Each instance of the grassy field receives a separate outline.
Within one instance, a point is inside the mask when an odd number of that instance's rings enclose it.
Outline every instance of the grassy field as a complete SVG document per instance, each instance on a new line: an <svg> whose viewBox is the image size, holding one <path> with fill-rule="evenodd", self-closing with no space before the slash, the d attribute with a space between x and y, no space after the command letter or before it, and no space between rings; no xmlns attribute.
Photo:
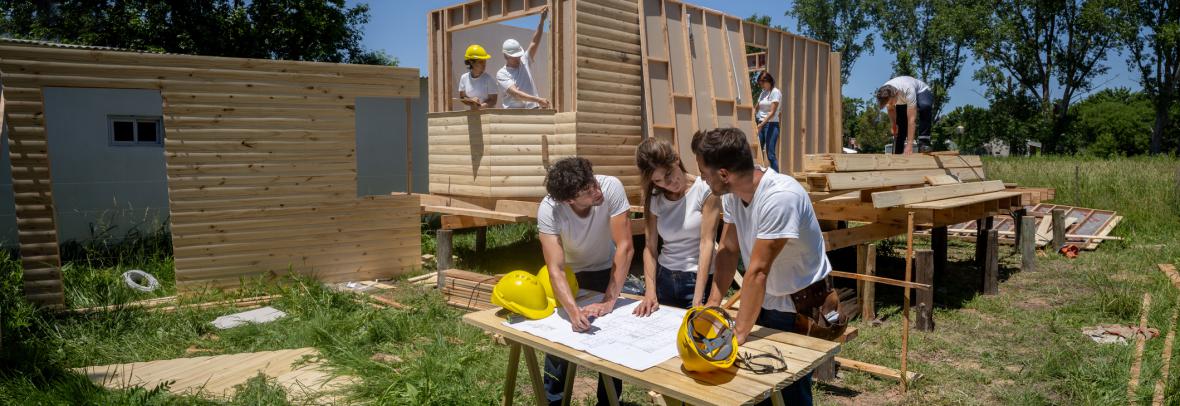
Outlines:
<svg viewBox="0 0 1180 406"><path fill-rule="evenodd" d="M1037 273L1018 272L1019 258L1007 247L1001 247L1002 279L999 296L975 296L979 272L972 264L973 246L952 241L950 270L936 279L936 332L911 334L911 368L926 376L905 395L898 393L896 383L844 371L837 382L816 385L818 404L1124 404L1133 346L1095 344L1079 332L1082 327L1105 323L1136 324L1143 292L1154 295L1149 324L1164 331L1179 295L1154 267L1156 263L1180 262L1180 162L1173 158L1098 160L1055 158L986 160L989 178L1057 188L1057 203L1116 210L1127 218L1113 233L1127 240L1108 242L1074 260L1042 256ZM291 316L269 324L218 331L207 323L230 309L190 310L167 314L130 309L86 315L58 315L37 311L20 300L19 263L7 257L0 261L0 311L3 317L3 346L0 355L0 404L282 404L288 402L282 388L259 377L249 382L232 400L174 396L159 387L120 392L100 389L68 369L82 366L192 356L315 346L336 373L360 377L360 383L340 395L350 404L496 404L501 397L507 352L477 330L460 323L461 312L447 307L436 293L411 287L400 288L394 297L410 309L375 309L305 279L288 279L282 285L254 283L234 295L214 294L185 300L197 301L272 293L284 295L273 305ZM116 277L127 268L146 269L164 277L166 288L153 296L173 294L171 257L157 241L111 250L80 250L65 268L68 301L76 307L125 302L150 297L120 287ZM532 226L518 225L489 229L487 252L477 256L472 234L456 235L457 266L489 273L540 267L540 257ZM842 356L892 367L898 367L900 290L878 286L878 308L885 321L877 327L859 321L860 337L843 348ZM1163 337L1148 342L1138 401L1144 402L1160 372ZM883 244L880 272L887 275L900 273L900 252L886 250L896 244ZM645 392L628 385L623 399L634 404L647 403ZM519 404L529 404L525 377L516 390ZM581 396L594 391L589 375L575 389ZM377 353L396 355L402 361L392 363L371 359ZM424 233L424 253L433 253L433 237ZM1180 390L1175 367L1168 393ZM1171 404L1180 403L1180 395L1169 395ZM1079 167L1080 182L1074 182L1075 165Z"/></svg>

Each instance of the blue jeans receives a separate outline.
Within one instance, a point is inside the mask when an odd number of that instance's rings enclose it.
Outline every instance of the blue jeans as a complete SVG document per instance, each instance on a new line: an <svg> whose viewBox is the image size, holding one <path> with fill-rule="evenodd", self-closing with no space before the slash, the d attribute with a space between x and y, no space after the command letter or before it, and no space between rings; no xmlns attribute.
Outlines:
<svg viewBox="0 0 1180 406"><path fill-rule="evenodd" d="M689 308L692 303L696 285L697 273L671 270L661 265L657 265L656 288L657 299L660 305L682 308ZM710 291L708 282L701 301L703 304L707 299ZM711 281L711 274L707 280Z"/></svg>
<svg viewBox="0 0 1180 406"><path fill-rule="evenodd" d="M758 133L759 141L766 153L768 161L769 167L777 171L779 170L777 158L777 145L780 133L780 122L767 122Z"/></svg>
<svg viewBox="0 0 1180 406"><path fill-rule="evenodd" d="M811 388L812 380L812 374L808 373L795 382L781 390L786 405L813 405ZM762 308L756 321L757 325L761 326L789 332L793 331L795 320L795 313L790 313ZM771 399L766 399L758 404L761 406L772 405Z"/></svg>
<svg viewBox="0 0 1180 406"><path fill-rule="evenodd" d="M550 355L546 354L543 380L547 399L551 406L559 406L563 397L565 372L569 361ZM602 292L606 292L611 276L611 271L609 268L605 270L574 273L580 289ZM606 405L608 399L603 381L599 378L597 388L598 405ZM611 377L617 395L622 396L622 381Z"/></svg>

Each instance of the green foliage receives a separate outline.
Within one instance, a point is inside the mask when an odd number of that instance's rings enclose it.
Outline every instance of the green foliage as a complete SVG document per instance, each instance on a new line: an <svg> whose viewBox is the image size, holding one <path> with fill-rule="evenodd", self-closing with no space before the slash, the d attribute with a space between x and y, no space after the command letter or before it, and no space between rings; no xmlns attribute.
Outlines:
<svg viewBox="0 0 1180 406"><path fill-rule="evenodd" d="M1133 2L1132 15L1135 25L1140 28L1127 31L1128 63L1140 72L1140 83L1153 106L1155 114L1155 119L1151 141L1151 153L1159 153L1164 151L1165 133L1175 121L1170 118L1168 111L1180 97L1180 78L1177 74L1180 69L1180 56L1177 52L1180 47L1180 3L1166 0L1141 0Z"/></svg>
<svg viewBox="0 0 1180 406"><path fill-rule="evenodd" d="M275 59L378 64L396 64L396 60L380 52L366 51L361 45L361 27L369 21L369 10L366 3L348 7L343 0L250 0L176 1L146 0L73 0L55 2L17 0L0 3L0 34L11 37L172 53Z"/></svg>
<svg viewBox="0 0 1180 406"><path fill-rule="evenodd" d="M890 134L888 114L877 108L876 100L870 99L861 99L844 97L845 133L856 140L860 153L880 153L884 151L884 147L892 141Z"/></svg>
<svg viewBox="0 0 1180 406"><path fill-rule="evenodd" d="M1061 139L1068 126L1069 108L1075 96L1092 88L1092 80L1109 70L1104 64L1108 51L1117 49L1127 32L1135 29L1124 3L1114 0L1091 0L1036 2L1005 0L994 3L986 20L986 28L979 31L975 48L976 54L989 68L976 76L989 92L1001 98L1031 98L1036 101L1036 107L1051 124L1051 129L1040 138L1049 152L1061 151ZM1053 89L1061 89L1060 97L1052 94Z"/></svg>
<svg viewBox="0 0 1180 406"><path fill-rule="evenodd" d="M1072 138L1066 141L1074 143L1077 150L1088 154L1105 157L1143 154L1149 152L1154 118L1151 103L1142 93L1133 93L1126 89L1109 89L1098 93L1077 104L1073 111L1076 117L1073 122L1075 131L1071 132Z"/></svg>
<svg viewBox="0 0 1180 406"><path fill-rule="evenodd" d="M872 3L874 19L878 26L884 47L895 55L893 69L895 76L907 75L921 79L930 85L934 94L933 113L937 118L949 97L947 92L955 83L965 62L979 27L979 16L988 5L980 1L928 0L876 0Z"/></svg>
<svg viewBox="0 0 1180 406"><path fill-rule="evenodd" d="M869 4L861 1L847 0L797 0L785 14L797 18L799 31L804 35L830 44L832 51L841 53L841 83L846 83L855 62L864 51L874 52L874 37L870 27L872 21Z"/></svg>

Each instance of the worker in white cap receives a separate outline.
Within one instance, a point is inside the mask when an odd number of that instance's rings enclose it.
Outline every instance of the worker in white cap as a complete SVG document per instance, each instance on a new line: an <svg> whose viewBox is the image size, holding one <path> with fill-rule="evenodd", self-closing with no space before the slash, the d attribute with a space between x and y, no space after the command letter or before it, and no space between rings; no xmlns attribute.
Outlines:
<svg viewBox="0 0 1180 406"><path fill-rule="evenodd" d="M540 20L527 50L523 49L516 39L508 39L503 42L502 50L507 64L498 71L496 78L503 95L501 108L521 108L530 109L550 107L550 101L537 95L531 72L531 65L539 47L543 32L544 23L549 10L545 7L540 14Z"/></svg>

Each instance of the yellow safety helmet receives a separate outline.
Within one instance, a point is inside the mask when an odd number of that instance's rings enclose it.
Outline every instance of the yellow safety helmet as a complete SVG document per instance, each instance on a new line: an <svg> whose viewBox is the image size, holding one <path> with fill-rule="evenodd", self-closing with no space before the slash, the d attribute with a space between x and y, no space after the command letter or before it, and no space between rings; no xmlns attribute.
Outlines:
<svg viewBox="0 0 1180 406"><path fill-rule="evenodd" d="M685 372L706 372L730 368L734 363L738 353L736 336L734 332L735 324L733 320L725 310L719 307L697 307L687 310L677 335L677 347Z"/></svg>
<svg viewBox="0 0 1180 406"><path fill-rule="evenodd" d="M538 273L537 277L544 290L547 299L557 307L561 307L560 302L556 300L554 291L551 284L549 272L547 266L543 266ZM579 286L575 275L571 268L567 266L564 268L567 283L572 294L576 298L579 291Z"/></svg>
<svg viewBox="0 0 1180 406"><path fill-rule="evenodd" d="M547 317L554 312L554 305L546 298L543 288L534 275L521 270L517 270L504 275L494 287L492 295L492 303L530 319L539 319Z"/></svg>
<svg viewBox="0 0 1180 406"><path fill-rule="evenodd" d="M466 49L465 56L464 60L485 60L490 59L490 56L483 47L477 44L472 44Z"/></svg>

